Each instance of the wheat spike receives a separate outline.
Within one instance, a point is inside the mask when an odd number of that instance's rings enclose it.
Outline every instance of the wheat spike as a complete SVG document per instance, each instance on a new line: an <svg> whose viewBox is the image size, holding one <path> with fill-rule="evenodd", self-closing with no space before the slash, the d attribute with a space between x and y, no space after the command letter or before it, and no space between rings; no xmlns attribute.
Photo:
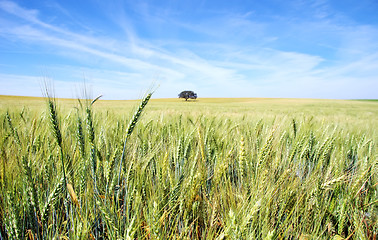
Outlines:
<svg viewBox="0 0 378 240"><path fill-rule="evenodd" d="M140 117L143 110L149 101L153 93L149 93L141 102L137 110L134 114L129 123L128 127L126 131L126 136L124 142L122 154L119 164L119 168L118 183L117 185L119 186L120 182L120 178L122 167L122 162L124 158L125 155L126 145L128 138L131 134L132 133L134 128Z"/></svg>
<svg viewBox="0 0 378 240"><path fill-rule="evenodd" d="M6 118L12 134L14 137L16 142L20 147L21 145L21 141L20 141L18 133L16 128L13 126L11 117L10 116L8 110L6 113Z"/></svg>
<svg viewBox="0 0 378 240"><path fill-rule="evenodd" d="M245 168L246 156L245 145L244 138L245 137L241 136L240 144L239 157L239 162L240 178L241 180L244 177L245 173Z"/></svg>
<svg viewBox="0 0 378 240"><path fill-rule="evenodd" d="M54 188L47 199L44 206L42 210L41 216L42 218L42 222L45 223L47 222L47 218L50 210L54 206L55 206L57 199L58 201L59 196L62 192L64 188L64 185L65 181L63 176L55 186Z"/></svg>
<svg viewBox="0 0 378 240"><path fill-rule="evenodd" d="M76 194L73 188L72 184L68 183L67 184L67 189L71 198L71 200L79 209L79 202Z"/></svg>

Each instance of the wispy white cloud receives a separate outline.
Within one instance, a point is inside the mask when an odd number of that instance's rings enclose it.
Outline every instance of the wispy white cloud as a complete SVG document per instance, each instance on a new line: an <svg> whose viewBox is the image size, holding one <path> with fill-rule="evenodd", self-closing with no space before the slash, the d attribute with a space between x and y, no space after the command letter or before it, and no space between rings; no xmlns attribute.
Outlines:
<svg viewBox="0 0 378 240"><path fill-rule="evenodd" d="M39 22L38 18L37 20L38 10L32 9L25 9L21 7L17 4L11 1L1 1L0 4L0 8L5 11L7 12L18 16L32 22L39 23Z"/></svg>
<svg viewBox="0 0 378 240"><path fill-rule="evenodd" d="M162 67L139 59L127 57L124 55L116 53L112 53L112 49L106 48L107 41L101 40L94 37L92 38L78 34L73 33L44 23L33 17L27 17L26 19L32 18L33 22L38 22L40 26L48 26L48 29L52 29L56 32L63 33L63 35L56 36L50 32L46 32L43 28L37 28L33 26L27 25L10 26L0 30L0 34L6 37L17 38L21 40L32 42L35 44L48 44L57 47L74 50L97 56L101 57L110 61L119 63L132 69L143 70L149 69L155 71L164 72L162 73L172 75L178 74L173 70ZM89 43L96 43L95 45L102 46L97 48ZM23 13L28 11L19 11ZM19 10L19 7L14 9ZM21 14L16 11L18 15ZM11 11L9 12L13 13L15 12Z"/></svg>

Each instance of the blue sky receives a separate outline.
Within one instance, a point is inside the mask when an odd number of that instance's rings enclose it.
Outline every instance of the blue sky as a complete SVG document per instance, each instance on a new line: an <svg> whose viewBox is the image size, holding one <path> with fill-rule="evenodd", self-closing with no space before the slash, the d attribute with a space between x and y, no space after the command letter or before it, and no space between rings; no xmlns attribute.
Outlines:
<svg viewBox="0 0 378 240"><path fill-rule="evenodd" d="M378 98L378 0L372 0L272 0L258 1L200 0L186 1L172 0L162 1L108 0L22 1L0 0L0 94L11 95L42 96L41 87L45 79L52 79L56 97L79 97L84 82L94 95L103 94L105 99L135 99L141 97L153 84L158 86L154 98L176 97L181 90L193 90L201 97L268 97L362 99Z"/></svg>

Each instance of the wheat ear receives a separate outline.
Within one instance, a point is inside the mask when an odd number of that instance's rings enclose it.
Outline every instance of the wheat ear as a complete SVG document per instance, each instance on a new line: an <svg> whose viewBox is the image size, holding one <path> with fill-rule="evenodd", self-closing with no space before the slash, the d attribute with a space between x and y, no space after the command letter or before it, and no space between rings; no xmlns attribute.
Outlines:
<svg viewBox="0 0 378 240"><path fill-rule="evenodd" d="M130 121L128 126L126 135L123 147L123 150L121 158L119 164L118 187L120 183L120 178L122 166L122 162L124 158L125 154L126 145L128 138L131 134L139 119L143 110L147 104L151 97L153 93L149 93L141 102L137 110Z"/></svg>

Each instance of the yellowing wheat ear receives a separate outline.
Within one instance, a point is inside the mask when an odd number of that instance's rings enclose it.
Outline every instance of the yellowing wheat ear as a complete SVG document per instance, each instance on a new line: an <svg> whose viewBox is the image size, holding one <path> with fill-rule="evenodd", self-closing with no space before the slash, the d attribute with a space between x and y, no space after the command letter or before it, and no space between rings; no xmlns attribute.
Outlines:
<svg viewBox="0 0 378 240"><path fill-rule="evenodd" d="M72 202L79 208L79 204L77 196L73 188L72 184L68 183L67 184L67 189L71 198Z"/></svg>

